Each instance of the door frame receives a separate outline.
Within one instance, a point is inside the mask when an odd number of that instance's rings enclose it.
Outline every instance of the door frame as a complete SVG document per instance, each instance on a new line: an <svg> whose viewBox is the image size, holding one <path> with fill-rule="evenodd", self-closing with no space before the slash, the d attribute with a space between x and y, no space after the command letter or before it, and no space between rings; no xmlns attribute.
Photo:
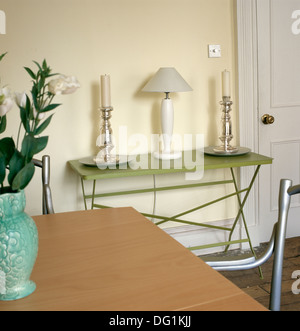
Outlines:
<svg viewBox="0 0 300 331"><path fill-rule="evenodd" d="M238 92L239 98L238 102L239 116L239 134L240 146L250 147L253 152L259 153L258 118L259 111L258 88L258 53L257 18L257 0L236 0L237 47L238 69ZM249 228L254 247L260 244L258 232L259 218L258 214L259 204L258 182L256 182L246 204L244 212ZM252 179L254 169L246 168L241 170L240 178L241 184L242 188Z"/></svg>

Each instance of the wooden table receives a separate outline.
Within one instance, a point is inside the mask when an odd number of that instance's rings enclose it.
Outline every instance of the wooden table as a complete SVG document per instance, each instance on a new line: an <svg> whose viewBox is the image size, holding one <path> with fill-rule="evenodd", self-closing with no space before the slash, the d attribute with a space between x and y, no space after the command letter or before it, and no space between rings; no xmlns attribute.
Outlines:
<svg viewBox="0 0 300 331"><path fill-rule="evenodd" d="M174 311L207 310L266 310L262 306L185 248L132 208L113 209L73 212L34 217L39 231L39 255L32 276L37 285L36 291L27 298L11 302L0 302L0 311L13 310L89 310L112 311Z"/></svg>

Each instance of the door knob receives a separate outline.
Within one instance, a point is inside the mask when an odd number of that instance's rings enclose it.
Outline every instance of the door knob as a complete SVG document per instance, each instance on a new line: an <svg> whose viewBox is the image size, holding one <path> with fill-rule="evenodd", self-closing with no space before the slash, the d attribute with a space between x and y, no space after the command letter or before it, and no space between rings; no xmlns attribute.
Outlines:
<svg viewBox="0 0 300 331"><path fill-rule="evenodd" d="M263 115L261 119L262 119L263 124L268 125L273 124L275 122L275 118L272 116L268 114L264 114L266 115Z"/></svg>

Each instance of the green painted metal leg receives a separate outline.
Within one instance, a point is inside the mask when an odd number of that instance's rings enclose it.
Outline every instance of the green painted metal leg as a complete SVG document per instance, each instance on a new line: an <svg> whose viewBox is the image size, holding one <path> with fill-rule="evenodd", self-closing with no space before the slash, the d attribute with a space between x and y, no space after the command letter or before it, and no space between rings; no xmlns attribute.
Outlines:
<svg viewBox="0 0 300 331"><path fill-rule="evenodd" d="M191 213L201 209L209 206L213 204L215 204L219 202L227 199L236 195L237 195L237 192L230 194L222 197L218 199L211 201L195 208L189 210L176 215L170 218L169 220L172 221L172 220L177 218ZM247 189L239 191L238 192L238 193L242 193L248 190L245 190Z"/></svg>
<svg viewBox="0 0 300 331"><path fill-rule="evenodd" d="M238 218L242 215L242 219L246 233L247 236L250 249L254 257L257 258L256 254L253 247L250 236L243 209L246 201L249 195L254 183L260 169L260 166L258 166L251 181L250 185L247 191L247 193L242 203L240 195L238 192L239 191L236 179L234 173L233 169L231 167L231 173L233 180L234 186L237 193L237 198L239 205L240 210L239 211L238 215L229 237L229 241L231 241L232 235L236 226ZM261 267L257 268L259 269L260 278L263 279L263 275ZM230 245L228 245L225 250L226 251L228 250L229 246Z"/></svg>
<svg viewBox="0 0 300 331"><path fill-rule="evenodd" d="M82 189L84 203L85 209L86 211L87 209L86 194L85 193L84 182L82 178L81 179L81 183Z"/></svg>
<svg viewBox="0 0 300 331"><path fill-rule="evenodd" d="M92 199L91 208L93 211L94 207L95 196L96 184L96 180L94 180L93 183L93 190Z"/></svg>
<svg viewBox="0 0 300 331"><path fill-rule="evenodd" d="M250 241L250 238L248 230L243 211L243 209L247 200L251 190L254 184L256 178L260 169L260 164L256 169L256 170L251 181L249 186L247 190L244 198L242 202L241 201L239 196L239 192L236 185L236 181L233 170L231 167L231 171L235 185L236 188L239 205L239 210L234 223L232 229L229 239L230 242L238 221L241 215L243 215L243 217L244 223L248 238ZM226 250L227 251L229 247L227 247Z"/></svg>

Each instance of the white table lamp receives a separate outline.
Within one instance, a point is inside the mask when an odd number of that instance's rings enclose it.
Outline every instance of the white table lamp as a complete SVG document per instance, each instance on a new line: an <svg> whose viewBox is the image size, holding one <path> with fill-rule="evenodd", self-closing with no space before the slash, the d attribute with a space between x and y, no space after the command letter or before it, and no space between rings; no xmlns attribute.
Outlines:
<svg viewBox="0 0 300 331"><path fill-rule="evenodd" d="M144 92L161 92L166 93L166 98L162 100L161 111L161 120L164 148L162 152L158 152L154 153L155 157L167 160L180 158L182 156L182 152L172 152L171 147L173 131L174 119L174 112L173 103L169 96L170 92L187 92L193 90L176 70L175 68L160 68L158 72L155 75L146 85L142 90Z"/></svg>

